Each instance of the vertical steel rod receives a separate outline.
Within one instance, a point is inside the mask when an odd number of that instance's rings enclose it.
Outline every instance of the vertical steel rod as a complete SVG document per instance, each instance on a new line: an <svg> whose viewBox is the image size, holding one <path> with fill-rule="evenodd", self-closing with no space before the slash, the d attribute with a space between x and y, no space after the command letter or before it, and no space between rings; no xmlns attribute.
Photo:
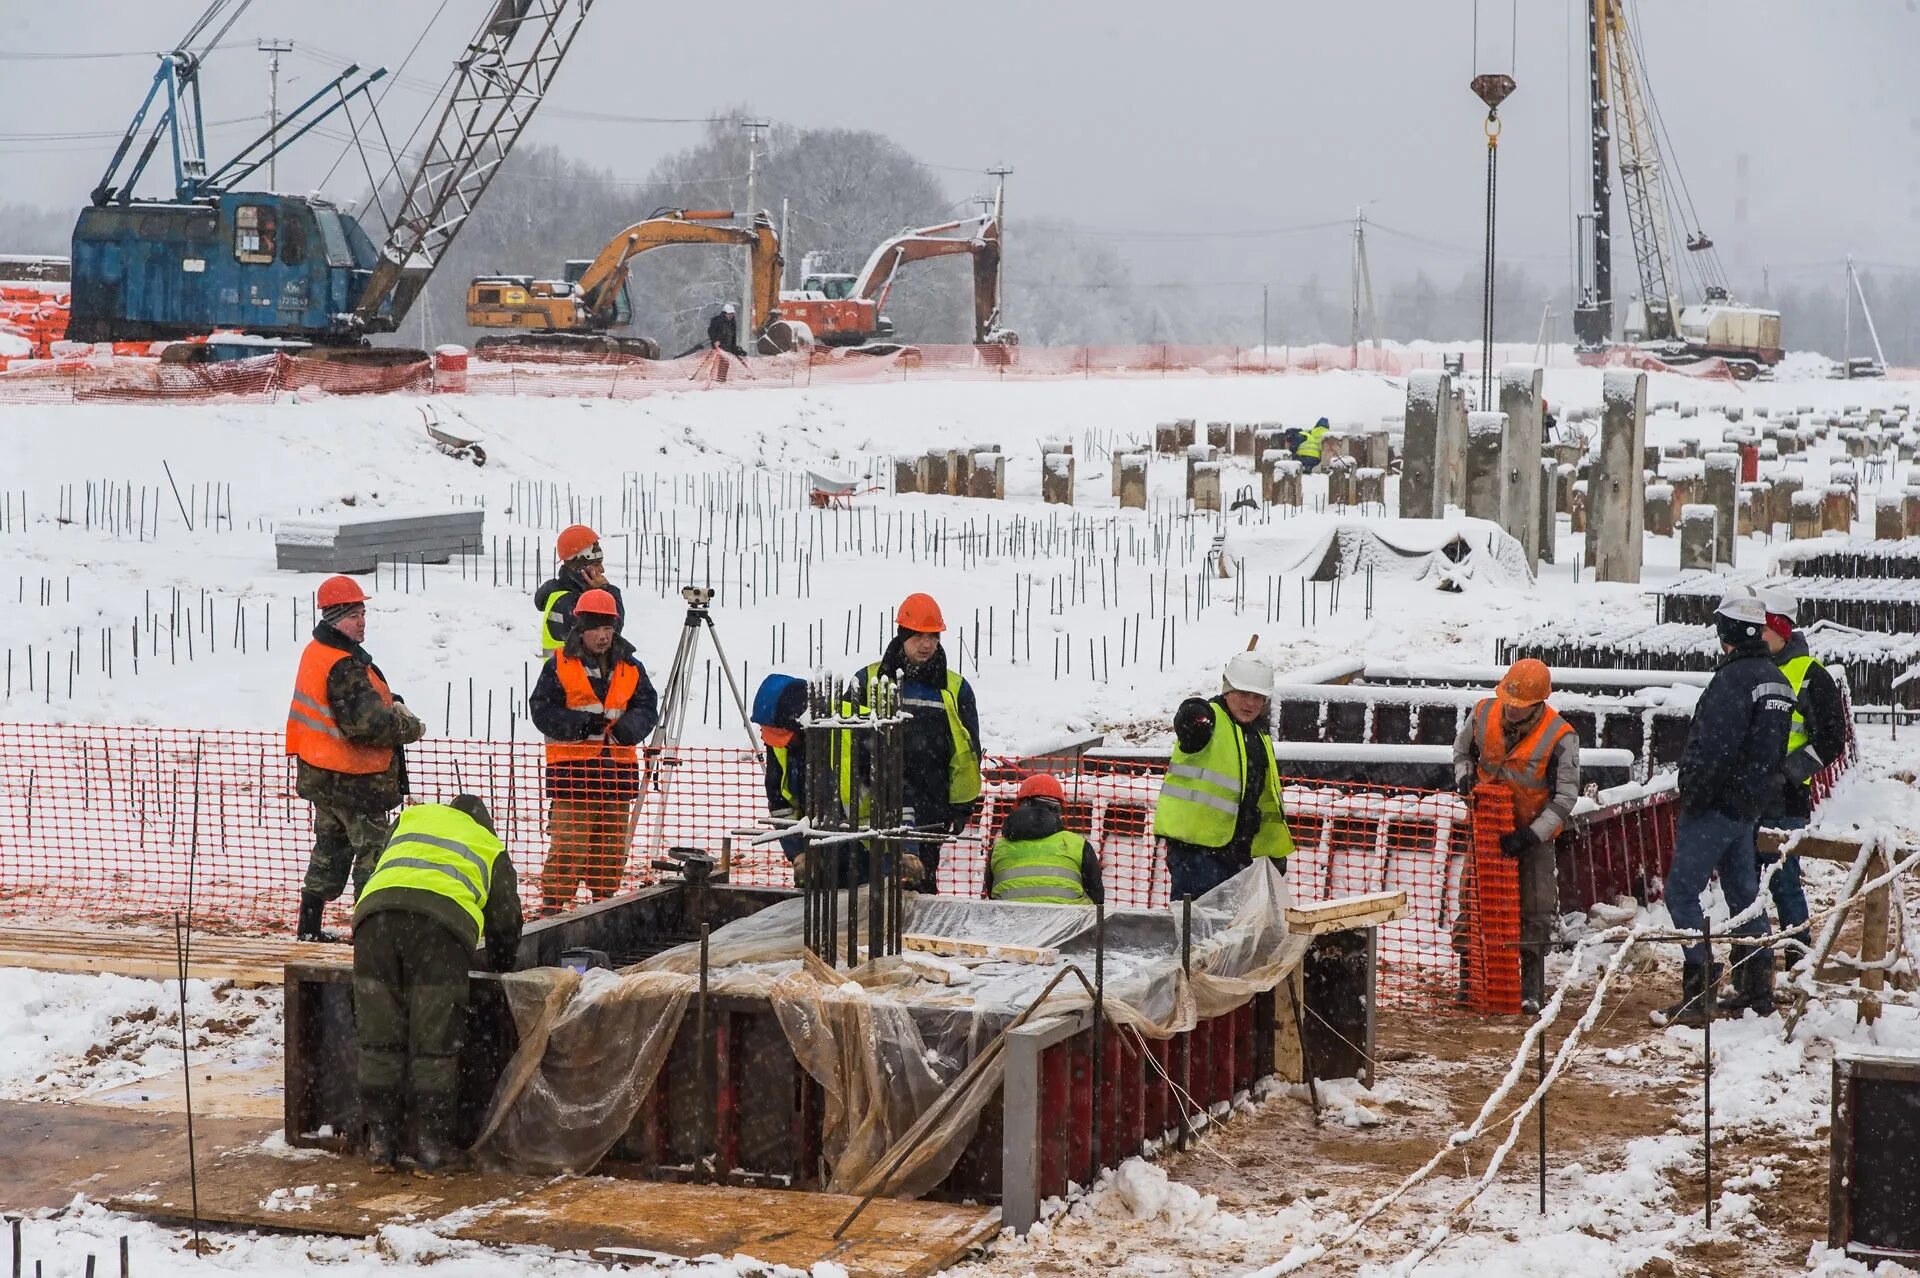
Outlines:
<svg viewBox="0 0 1920 1278"><path fill-rule="evenodd" d="M1093 1034L1093 1066L1092 1081L1093 1103L1090 1143L1092 1178L1097 1181L1102 1165L1102 1127L1104 1071L1104 971L1105 919L1103 902L1095 902L1095 978Z"/></svg>
<svg viewBox="0 0 1920 1278"><path fill-rule="evenodd" d="M1713 1070L1712 1049L1712 1026L1714 1018L1716 997L1713 958L1711 920L1707 918L1702 921L1707 957L1704 995L1703 1048L1703 1156L1705 1183L1704 1224L1709 1231L1712 1227L1713 1193L1712 1165L1711 1084Z"/></svg>
<svg viewBox="0 0 1920 1278"><path fill-rule="evenodd" d="M1538 1160L1538 1189L1540 1214L1545 1215L1547 1210L1547 1096L1543 1090L1537 1111ZM1537 1070L1543 1086L1547 1076L1547 1033L1543 1028L1538 1041Z"/></svg>
<svg viewBox="0 0 1920 1278"><path fill-rule="evenodd" d="M716 1070L710 1027L709 986L709 926L704 922L701 927L700 946L697 1040L701 1074L703 1078L703 1100L699 1152L696 1158L695 1178L704 1178L712 1164L711 1139L717 1114L718 1096L715 1074Z"/></svg>

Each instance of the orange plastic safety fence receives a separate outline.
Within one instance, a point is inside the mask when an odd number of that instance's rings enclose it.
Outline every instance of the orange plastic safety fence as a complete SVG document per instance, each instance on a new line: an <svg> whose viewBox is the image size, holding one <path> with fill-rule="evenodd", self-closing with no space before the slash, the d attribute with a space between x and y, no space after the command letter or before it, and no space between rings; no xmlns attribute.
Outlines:
<svg viewBox="0 0 1920 1278"><path fill-rule="evenodd" d="M196 926L217 932L280 933L290 930L313 843L312 808L295 793L295 770L278 733L0 723L0 916L135 922L164 920L188 908L189 883ZM1299 902L1394 889L1408 893L1408 916L1381 929L1378 946L1381 997L1391 1005L1455 1008L1462 946L1480 933L1469 891L1474 829L1466 805L1451 793L1289 780L1283 794L1297 850L1288 863L1290 890ZM606 888L630 889L656 879L652 862L676 845L717 852L730 841L733 883L789 887L788 863L768 827L762 765L747 749L690 748L678 752L637 807L621 814L633 831L623 857L616 853ZM538 743L440 739L421 742L405 751L412 793L420 801L444 801L465 790L485 798L521 879L527 911L537 914L555 833ZM1090 838L1101 853L1109 905L1158 908L1170 904L1166 864L1151 832L1160 768L1065 771L1067 825ZM990 846L1032 761L988 760L981 806L964 839L946 846L936 880L941 893L980 896ZM334 904L329 922L345 926L348 899ZM561 854L577 853L579 841L561 830Z"/></svg>
<svg viewBox="0 0 1920 1278"><path fill-rule="evenodd" d="M1503 853L1499 840L1515 828L1511 791L1504 786L1481 784L1474 789L1473 871L1478 924L1470 931L1471 1005L1477 1010L1499 1014L1517 1014L1522 1010L1519 971L1520 912L1517 862Z"/></svg>

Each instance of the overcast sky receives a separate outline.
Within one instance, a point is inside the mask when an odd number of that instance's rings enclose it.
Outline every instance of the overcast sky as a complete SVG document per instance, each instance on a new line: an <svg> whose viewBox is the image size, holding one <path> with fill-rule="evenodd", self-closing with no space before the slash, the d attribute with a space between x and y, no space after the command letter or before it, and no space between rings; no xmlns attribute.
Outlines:
<svg viewBox="0 0 1920 1278"><path fill-rule="evenodd" d="M600 1L530 134L632 179L698 135L698 125L591 121L569 112L695 118L738 103L792 124L880 129L932 165L957 197L986 184L976 171L1007 163L1010 253L1022 214L1062 217L1109 236L1142 278L1294 283L1313 271L1344 286L1347 245L1341 227L1252 235L1348 219L1362 202L1383 229L1373 240L1375 279L1394 280L1423 265L1444 285L1478 264L1484 176L1479 107L1465 86L1475 68L1473 0L1003 2L935 4ZM1920 38L1916 0L1637 0L1653 89L1702 219L1734 274L1812 283L1850 251L1869 262L1920 263L1920 98L1912 69ZM69 59L38 56L156 50L169 46L202 11L201 0L0 0L0 200L76 208L95 181L152 74L144 57ZM1584 0L1517 0L1518 51L1511 47L1512 4L1480 2L1478 70L1513 70L1521 87L1503 111L1501 256L1547 278L1569 274L1570 187L1583 173ZM283 108L350 60L399 69L440 0L256 0L205 72L210 121L264 113L267 57L250 47L258 36L288 37L299 49L283 61ZM436 84L489 3L448 0L405 75ZM334 160L340 145L312 138L280 167L281 188L309 189ZM389 133L408 132L430 97L405 83L385 100ZM355 162L329 185L344 198L366 189ZM213 135L216 157L250 136L237 124ZM1617 272L1631 274L1623 223Z"/></svg>

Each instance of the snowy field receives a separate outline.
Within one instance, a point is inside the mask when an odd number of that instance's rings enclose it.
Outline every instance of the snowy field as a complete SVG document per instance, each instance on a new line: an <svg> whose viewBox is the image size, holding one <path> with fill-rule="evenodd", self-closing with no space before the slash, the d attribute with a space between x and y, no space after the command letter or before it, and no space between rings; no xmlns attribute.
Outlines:
<svg viewBox="0 0 1920 1278"><path fill-rule="evenodd" d="M578 519L601 529L642 659L662 682L681 629L680 585L713 584L719 637L749 686L768 670L845 672L878 656L899 597L924 589L946 610L949 652L976 682L988 752L1028 752L1095 731L1112 741L1163 742L1178 699L1215 689L1220 662L1255 634L1286 670L1340 657L1491 663L1496 640L1569 615L1654 619L1646 590L1677 576L1678 539L1650 538L1642 587L1575 581L1581 539L1561 525L1557 561L1531 582L1486 569L1452 578L1378 575L1371 591L1304 587L1301 571L1329 531L1324 479L1308 478L1306 514L1228 516L1224 545L1237 577L1205 583L1218 517L1184 512L1178 463L1155 461L1148 512L1118 511L1106 453L1173 417L1375 428L1404 409L1404 383L1377 375L1333 373L1298 377L882 386L659 395L637 403L471 398L328 398L264 405L2 407L9 463L0 472L0 644L7 667L0 722L279 729L316 579L275 569L272 527L294 517L484 506L485 554L372 577L368 649L437 736L525 738L524 697L536 660L531 588L550 571L553 534ZM1644 1013L1678 984L1675 956L1664 947L1630 962L1590 1049L1576 1059L1551 1161L1549 1212L1536 1211L1530 1128L1513 1162L1418 1274L1651 1278L1656 1275L1879 1274L1807 1242L1805 1220L1823 1215L1828 1076L1836 1043L1920 1047L1920 1022L1895 1007L1869 1032L1844 1004L1814 1012L1790 1044L1771 1020L1715 1028L1716 1208L1711 1232L1699 1213L1700 1034L1647 1029ZM1159 1167L1132 1163L1025 1240L1006 1239L955 1274L1247 1274L1306 1258L1465 1125L1508 1069L1519 1031L1513 1024L1439 1030L1390 1021L1376 1088L1327 1087L1328 1127L1313 1129L1297 1096L1275 1096ZM0 1099L96 1103L177 1068L177 989L163 983L0 970ZM587 1258L490 1251L399 1228L370 1241L230 1235L204 1260L182 1250L182 1238L82 1198L27 1221L28 1252L64 1278L130 1236L136 1273L567 1274L603 1271ZM1648 442L1719 438L1727 408L1830 412L1920 400L1905 384L1792 380L1736 385L1654 375L1648 397L1695 410L1652 417ZM1386 1277L1473 1187L1506 1126L1449 1161L1342 1250L1298 1272ZM998 444L1009 457L1007 502L864 492L845 513L806 506L809 470L889 488L891 455ZM241 1073L278 1051L278 998L191 985L197 1061ZM1863 766L1833 810L1851 824L1914 828L1909 743L1863 727ZM1071 439L1078 463L1075 509L1040 504L1040 444ZM738 741L709 670L693 701L691 740ZM1599 372L1550 370L1545 392L1557 412L1599 406ZM485 437L484 469L437 453L423 431L425 417ZM1552 1041L1559 1044L1613 946L1590 947ZM1861 506L1906 484L1905 464L1864 476ZM746 1261L719 1260L658 1271L725 1276L763 1272ZM1742 538L1737 566L1768 568L1775 545ZM1815 908L1832 899L1839 867L1813 866ZM1243 468L1222 483L1229 497L1256 478Z"/></svg>

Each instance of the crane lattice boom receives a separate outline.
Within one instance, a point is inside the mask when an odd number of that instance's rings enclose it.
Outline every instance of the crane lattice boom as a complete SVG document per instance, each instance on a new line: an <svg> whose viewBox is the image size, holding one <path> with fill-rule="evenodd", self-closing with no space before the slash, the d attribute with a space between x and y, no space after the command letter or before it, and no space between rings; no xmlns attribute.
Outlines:
<svg viewBox="0 0 1920 1278"><path fill-rule="evenodd" d="M1679 309L1676 272L1660 156L1639 71L1632 52L1622 0L1595 0L1605 11L1605 25L1611 61L1615 112L1620 143L1619 166L1646 320L1646 338L1660 340L1676 337Z"/></svg>

